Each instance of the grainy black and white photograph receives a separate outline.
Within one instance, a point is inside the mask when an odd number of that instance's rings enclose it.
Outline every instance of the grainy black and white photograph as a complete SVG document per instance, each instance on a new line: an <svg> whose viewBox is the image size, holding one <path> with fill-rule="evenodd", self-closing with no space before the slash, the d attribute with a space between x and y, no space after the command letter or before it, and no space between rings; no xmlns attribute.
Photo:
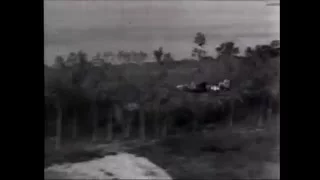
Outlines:
<svg viewBox="0 0 320 180"><path fill-rule="evenodd" d="M45 179L165 179L169 180L184 179L213 179L217 180L246 179L280 179L280 0L44 0L43 14L44 18L45 136L45 164L44 171Z"/></svg>

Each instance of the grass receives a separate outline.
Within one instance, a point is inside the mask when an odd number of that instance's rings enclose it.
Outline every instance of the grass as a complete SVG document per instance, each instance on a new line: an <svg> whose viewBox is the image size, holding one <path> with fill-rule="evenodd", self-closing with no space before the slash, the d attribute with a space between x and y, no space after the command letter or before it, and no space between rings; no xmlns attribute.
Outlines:
<svg viewBox="0 0 320 180"><path fill-rule="evenodd" d="M265 130L250 133L248 128L233 127L219 130L204 135L200 133L181 137L169 138L155 145L142 147L135 149L131 152L148 158L149 160L166 169L169 174L175 179L234 179L257 178L275 178L272 173L265 170L271 171L275 171L279 169L279 152L276 148L278 143L277 136L275 131ZM240 133L241 129L246 132Z"/></svg>
<svg viewBox="0 0 320 180"><path fill-rule="evenodd" d="M119 141L108 144L99 148L92 148L89 150L88 146L95 147L104 143L98 142L89 144L84 142L72 146L72 148L65 146L66 150L46 152L46 166L55 163L70 162L74 162L92 159L101 157L111 152L124 151L148 158L152 162L163 168L175 179L233 179L260 178L275 179L279 178L279 129L277 125L270 124L263 129L249 128L238 125L226 128L221 127L211 132L202 133L198 132L194 134L172 136L154 143L144 143L137 141L129 141L123 142Z"/></svg>

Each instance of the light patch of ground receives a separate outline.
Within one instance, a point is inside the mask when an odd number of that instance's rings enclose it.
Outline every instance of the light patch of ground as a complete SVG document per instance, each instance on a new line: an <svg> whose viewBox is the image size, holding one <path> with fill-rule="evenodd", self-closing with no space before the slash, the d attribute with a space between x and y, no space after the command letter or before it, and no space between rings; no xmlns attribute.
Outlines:
<svg viewBox="0 0 320 180"><path fill-rule="evenodd" d="M145 158L126 153L119 153L119 154L89 161L74 163L67 163L60 165L54 165L49 167L45 169L45 179L66 179L64 178L73 179L114 179L112 178L121 179L166 179L171 180L172 178L162 169Z"/></svg>

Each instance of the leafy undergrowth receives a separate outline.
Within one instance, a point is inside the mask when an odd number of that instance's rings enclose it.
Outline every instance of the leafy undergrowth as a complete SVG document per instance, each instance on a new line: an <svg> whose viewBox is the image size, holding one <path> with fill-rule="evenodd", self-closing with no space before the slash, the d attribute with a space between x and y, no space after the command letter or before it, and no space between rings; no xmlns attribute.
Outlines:
<svg viewBox="0 0 320 180"><path fill-rule="evenodd" d="M235 128L229 128L206 134L197 134L173 138L169 138L155 145L141 147L130 152L145 157L151 161L163 168L175 179L237 179L256 178L279 179L279 147L278 136L275 130L260 130Z"/></svg>
<svg viewBox="0 0 320 180"><path fill-rule="evenodd" d="M212 132L200 133L170 137L160 141L144 143L137 141L119 142L119 141L108 144L104 144L101 142L92 143L89 145L83 142L73 146L63 148L64 150L58 151L46 151L45 158L45 166L58 163L69 162L80 162L102 157L108 154L114 154L120 151L125 151L136 155L145 157L165 170L175 179L235 179L256 178L279 179L279 129L275 126L271 126L263 129L236 127L229 128L221 128Z"/></svg>

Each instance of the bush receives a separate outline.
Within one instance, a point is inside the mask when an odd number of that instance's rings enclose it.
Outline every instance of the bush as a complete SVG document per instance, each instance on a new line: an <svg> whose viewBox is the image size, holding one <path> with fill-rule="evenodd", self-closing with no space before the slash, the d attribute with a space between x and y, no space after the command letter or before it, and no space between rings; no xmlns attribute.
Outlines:
<svg viewBox="0 0 320 180"><path fill-rule="evenodd" d="M239 54L239 52L240 52L238 47L235 47L235 44L232 42L224 42L226 43L222 43L218 48L217 46L216 50L218 54L218 57L222 55L234 56Z"/></svg>

